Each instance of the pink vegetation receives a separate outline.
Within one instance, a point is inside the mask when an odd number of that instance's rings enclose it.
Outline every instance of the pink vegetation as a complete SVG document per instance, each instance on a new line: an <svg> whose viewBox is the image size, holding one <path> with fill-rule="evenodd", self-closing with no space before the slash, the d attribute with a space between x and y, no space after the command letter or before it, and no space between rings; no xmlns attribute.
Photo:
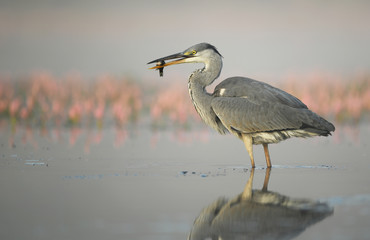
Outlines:
<svg viewBox="0 0 370 240"><path fill-rule="evenodd" d="M0 118L11 119L12 123L25 123L29 125L52 126L68 125L73 126L90 126L94 124L100 128L105 124L114 124L120 128L124 126L130 121L137 121L140 115L144 113L143 109L149 109L152 122L157 124L169 121L180 126L186 126L192 122L200 120L189 97L186 85L181 81L169 87L165 86L162 90L144 88L138 84L123 78L118 78L107 75L88 81L83 79L78 75L72 75L62 78L57 78L45 73L39 73L23 79L12 79L0 76ZM370 75L359 75L350 79L344 80L340 77L326 74L313 74L302 76L290 76L287 81L281 83L278 87L298 97L311 109L324 117L334 119L338 122L347 122L356 123L369 120L370 106Z"/></svg>
<svg viewBox="0 0 370 240"><path fill-rule="evenodd" d="M69 124L73 125L88 124L95 122L100 128L104 121L114 120L118 126L122 126L130 119L137 119L137 118L142 107L141 90L135 83L130 82L125 79L119 79L108 76L101 77L96 80L87 81L76 75L69 76L61 79L57 79L50 75L45 73L39 73L25 79L16 79L11 80L0 77L0 117L8 116L14 119L14 121L18 119L29 124L54 125Z"/></svg>
<svg viewBox="0 0 370 240"><path fill-rule="evenodd" d="M200 120L200 118L196 112L188 95L187 88L182 84L177 84L169 87L160 91L151 104L151 116L154 121L158 122L165 117L169 117L171 121L181 124L187 123L193 120Z"/></svg>

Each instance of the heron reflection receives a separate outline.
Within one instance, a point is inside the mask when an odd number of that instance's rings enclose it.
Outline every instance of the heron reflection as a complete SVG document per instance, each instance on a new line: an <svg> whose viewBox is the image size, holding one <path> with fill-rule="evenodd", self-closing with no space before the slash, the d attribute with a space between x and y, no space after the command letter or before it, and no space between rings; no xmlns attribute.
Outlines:
<svg viewBox="0 0 370 240"><path fill-rule="evenodd" d="M202 210L200 214L195 220L188 238L190 240L199 240L210 239L214 240L239 239L292 239L301 233L308 227L322 220L333 213L333 209L328 204L307 199L292 198L275 192L267 191L270 174L270 168L267 168L264 182L262 190L258 190L252 189L254 173L254 169L251 170L250 177L242 193L230 199L221 197Z"/></svg>

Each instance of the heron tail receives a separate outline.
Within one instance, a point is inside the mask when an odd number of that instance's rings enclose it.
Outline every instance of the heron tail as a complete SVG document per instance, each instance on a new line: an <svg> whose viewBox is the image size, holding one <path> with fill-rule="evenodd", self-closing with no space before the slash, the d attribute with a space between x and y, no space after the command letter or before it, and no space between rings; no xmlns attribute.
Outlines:
<svg viewBox="0 0 370 240"><path fill-rule="evenodd" d="M305 114L302 115L302 124L300 128L300 129L322 136L328 136L332 134L330 133L335 131L335 126L324 118L313 112L308 109L304 109Z"/></svg>

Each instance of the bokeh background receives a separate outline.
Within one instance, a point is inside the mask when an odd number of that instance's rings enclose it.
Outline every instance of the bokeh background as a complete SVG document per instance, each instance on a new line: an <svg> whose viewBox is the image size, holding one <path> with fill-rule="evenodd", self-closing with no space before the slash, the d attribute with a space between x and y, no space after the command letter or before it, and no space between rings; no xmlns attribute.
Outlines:
<svg viewBox="0 0 370 240"><path fill-rule="evenodd" d="M182 65L165 69L164 77L160 79L156 72L148 70L146 63L156 58L181 51L195 43L208 42L216 46L224 57L224 66L221 79L237 75L250 77L273 84L299 97L313 110L335 122L355 124L369 120L370 102L370 3L366 1L149 1L49 1L34 0L30 1L0 1L0 117L10 121L13 127L18 124L45 126L95 125L99 127L115 125L123 128L128 122L137 121L150 116L149 124L159 126L171 121L181 126L187 125L195 119L199 120L187 95L186 81L195 65Z"/></svg>
<svg viewBox="0 0 370 240"><path fill-rule="evenodd" d="M146 65L149 61L181 51L199 42L208 42L216 46L225 59L220 79L206 89L211 92L216 84L227 77L245 76L269 83L298 97L314 111L326 118L336 126L336 131L329 138L293 139L269 146L273 164L269 189L290 198L304 198L326 202L335 209L333 215L301 234L298 239L367 239L370 235L369 144L370 123L370 1L352 0L233 1L203 0L170 1L78 0L0 0L0 239L185 239L202 209L221 197L231 198L243 190L250 173L250 161L242 143L232 135L222 136L202 123L188 96L187 78L195 68L202 68L201 64L186 64L165 68L163 77ZM254 189L260 189L265 182L265 164L263 149L257 145L254 149L256 165Z"/></svg>

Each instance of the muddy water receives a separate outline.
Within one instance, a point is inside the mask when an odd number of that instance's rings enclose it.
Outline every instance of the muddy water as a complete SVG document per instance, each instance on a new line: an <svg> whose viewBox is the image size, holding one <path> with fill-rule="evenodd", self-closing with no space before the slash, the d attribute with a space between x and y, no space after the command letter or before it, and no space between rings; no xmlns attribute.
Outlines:
<svg viewBox="0 0 370 240"><path fill-rule="evenodd" d="M185 132L171 130L156 132L150 131L149 127L137 127L131 130L117 130L113 128L94 130L66 128L47 132L18 127L14 133L7 127L1 128L0 149L0 239L186 239L191 232L192 239L205 239L216 236L225 239L243 238L269 239L368 239L370 235L370 125L362 125L357 128L339 126L332 138L295 139L269 146L273 167L270 173L264 168L265 164L262 146L254 146L257 169L252 173L248 156L242 143L232 136L222 136L201 127Z"/></svg>

